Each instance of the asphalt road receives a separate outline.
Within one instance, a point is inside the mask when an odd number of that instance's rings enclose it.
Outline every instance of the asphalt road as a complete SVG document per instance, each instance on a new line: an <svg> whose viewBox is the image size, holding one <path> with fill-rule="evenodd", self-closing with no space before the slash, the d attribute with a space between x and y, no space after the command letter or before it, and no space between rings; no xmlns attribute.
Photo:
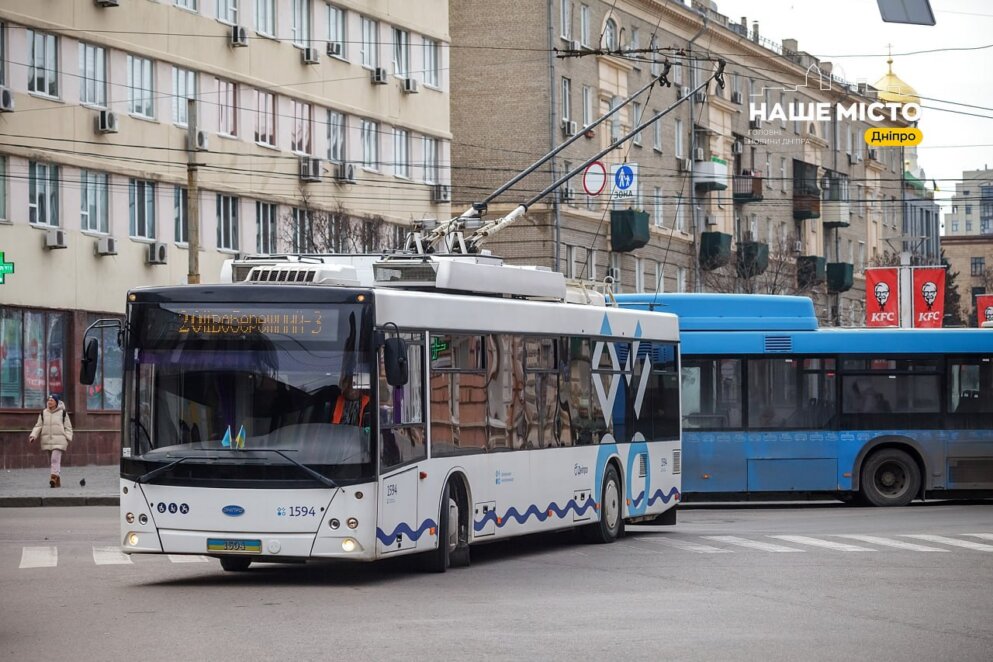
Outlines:
<svg viewBox="0 0 993 662"><path fill-rule="evenodd" d="M770 509L734 508L683 510L676 528L629 527L627 537L612 545L585 545L569 535L538 536L473 548L473 566L439 575L424 574L402 560L372 565L313 564L290 566L260 564L245 573L224 573L215 560L184 562L161 556L122 557L116 554L117 510L105 507L0 509L0 660L222 660L226 659L355 660L487 659L588 660L983 660L993 660L993 504L929 503L901 509L875 509L828 505Z"/></svg>

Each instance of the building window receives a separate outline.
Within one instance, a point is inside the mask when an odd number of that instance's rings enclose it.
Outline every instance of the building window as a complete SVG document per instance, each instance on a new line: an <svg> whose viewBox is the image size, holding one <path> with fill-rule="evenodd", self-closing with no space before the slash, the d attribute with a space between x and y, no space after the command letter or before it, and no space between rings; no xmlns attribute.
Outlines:
<svg viewBox="0 0 993 662"><path fill-rule="evenodd" d="M57 36L27 29L27 39L30 51L29 58L28 88L30 92L53 97L58 97L58 63Z"/></svg>
<svg viewBox="0 0 993 662"><path fill-rule="evenodd" d="M346 17L345 10L332 5L328 5L328 39L330 43L338 44L340 49L340 59L347 59Z"/></svg>
<svg viewBox="0 0 993 662"><path fill-rule="evenodd" d="M424 47L423 51L424 59L424 83L429 86L440 87L440 49L438 41L424 37Z"/></svg>
<svg viewBox="0 0 993 662"><path fill-rule="evenodd" d="M951 222L951 229L952 233L957 233L959 230L959 222L956 220Z"/></svg>
<svg viewBox="0 0 993 662"><path fill-rule="evenodd" d="M275 112L275 95L267 92L257 91L256 94L257 108L255 138L255 142L269 146L275 146L276 123Z"/></svg>
<svg viewBox="0 0 993 662"><path fill-rule="evenodd" d="M656 37L652 36L650 40L650 45L652 61L650 67L651 75L656 77L660 75L661 71L661 67L657 57L658 42ZM673 72L677 71L674 67ZM673 80L674 84L676 82L674 78Z"/></svg>
<svg viewBox="0 0 993 662"><path fill-rule="evenodd" d="M972 213L972 205L968 204L964 206L965 212L964 210L965 215L971 215Z"/></svg>
<svg viewBox="0 0 993 662"><path fill-rule="evenodd" d="M104 48L80 42L79 47L80 97L81 103L99 107L106 107L106 56Z"/></svg>
<svg viewBox="0 0 993 662"><path fill-rule="evenodd" d="M610 17L606 22L604 27L602 43L603 47L608 50L616 50L618 47L618 34L616 22Z"/></svg>
<svg viewBox="0 0 993 662"><path fill-rule="evenodd" d="M971 276L983 276L985 269L985 257L971 257L971 273L970 271Z"/></svg>
<svg viewBox="0 0 993 662"><path fill-rule="evenodd" d="M5 358L0 364L0 407L14 409L38 409L43 407L48 393L64 394L69 387L64 358L66 354L65 329L66 315L62 313L24 310L5 306L0 311L0 354Z"/></svg>
<svg viewBox="0 0 993 662"><path fill-rule="evenodd" d="M256 231L256 251L261 254L272 254L277 252L277 207L275 204L260 202L256 202L256 210L257 224Z"/></svg>
<svg viewBox="0 0 993 662"><path fill-rule="evenodd" d="M970 220L966 220L965 223L965 232L967 233L971 233L973 229L973 222Z"/></svg>
<svg viewBox="0 0 993 662"><path fill-rule="evenodd" d="M394 173L396 177L410 178L409 152L409 134L407 130L398 128L394 128Z"/></svg>
<svg viewBox="0 0 993 662"><path fill-rule="evenodd" d="M237 24L238 20L238 0L217 0L217 20L233 25Z"/></svg>
<svg viewBox="0 0 993 662"><path fill-rule="evenodd" d="M658 293L665 292L664 275L664 267L662 262L656 261L655 260L654 282L653 291Z"/></svg>
<svg viewBox="0 0 993 662"><path fill-rule="evenodd" d="M6 85L6 26L4 23L0 23L0 84Z"/></svg>
<svg viewBox="0 0 993 662"><path fill-rule="evenodd" d="M571 119L571 80L566 77L562 77L561 82L561 98L562 116L563 122L568 123Z"/></svg>
<svg viewBox="0 0 993 662"><path fill-rule="evenodd" d="M560 5L560 24L561 29L560 33L562 38L566 40L572 40L573 8L573 0L561 0Z"/></svg>
<svg viewBox="0 0 993 662"><path fill-rule="evenodd" d="M215 79L217 84L218 94L217 93L219 123L218 124L218 133L230 136L237 136L238 96L238 87L236 83L219 79Z"/></svg>
<svg viewBox="0 0 993 662"><path fill-rule="evenodd" d="M312 104L292 101L293 115L293 126L291 136L291 151L302 154L310 154L312 149L311 131L312 115Z"/></svg>
<svg viewBox="0 0 993 662"><path fill-rule="evenodd" d="M632 53L635 53L634 57L637 58L632 62L634 70L641 70L640 61L641 54L636 53L640 48L640 32L638 27L632 27L630 33L630 39L629 48Z"/></svg>
<svg viewBox="0 0 993 662"><path fill-rule="evenodd" d="M173 199L174 217L174 234L176 243L182 245L187 245L189 238L189 231L187 215L188 197L188 189L183 187L175 186Z"/></svg>
<svg viewBox="0 0 993 662"><path fill-rule="evenodd" d="M677 287L676 292L687 292L686 271L686 267L677 267L677 281L676 285Z"/></svg>
<svg viewBox="0 0 993 662"><path fill-rule="evenodd" d="M681 59L677 57L673 59L672 70L672 81L674 85L683 85L683 68Z"/></svg>
<svg viewBox="0 0 993 662"><path fill-rule="evenodd" d="M662 123L660 118L653 123L653 149L658 152L662 153L662 147L663 143L662 138ZM654 111L657 116L659 111Z"/></svg>
<svg viewBox="0 0 993 662"><path fill-rule="evenodd" d="M393 70L395 75L402 78L406 78L409 76L410 44L410 39L409 32L397 28L393 28Z"/></svg>
<svg viewBox="0 0 993 662"><path fill-rule="evenodd" d="M859 241L858 244L858 250L856 267L859 272L865 271L866 246L865 242Z"/></svg>
<svg viewBox="0 0 993 662"><path fill-rule="evenodd" d="M423 155L424 182L429 184L438 183L438 143L437 139L425 136L422 143Z"/></svg>
<svg viewBox="0 0 993 662"><path fill-rule="evenodd" d="M54 227L59 226L59 169L58 165L29 161L29 220L30 224L46 225Z"/></svg>
<svg viewBox="0 0 993 662"><path fill-rule="evenodd" d="M311 39L311 0L292 0L291 23L292 44L303 47L309 47Z"/></svg>
<svg viewBox="0 0 993 662"><path fill-rule="evenodd" d="M584 85L582 89L582 100L583 126L586 127L593 121L592 117L593 111L593 91L591 86Z"/></svg>
<svg viewBox="0 0 993 662"><path fill-rule="evenodd" d="M154 90L152 60L135 56L127 55L127 81L128 87L129 113L148 118L154 118L153 94Z"/></svg>
<svg viewBox="0 0 993 662"><path fill-rule="evenodd" d="M6 156L0 155L0 220L4 220L8 219L7 212L7 160ZM0 30L2 30L2 26L0 26Z"/></svg>
<svg viewBox="0 0 993 662"><path fill-rule="evenodd" d="M301 253L314 252L313 229L312 217L309 211L295 207L292 211L292 217L291 251L295 253Z"/></svg>
<svg viewBox="0 0 993 662"><path fill-rule="evenodd" d="M780 171L781 189L783 192L787 192L787 162L785 157L781 157Z"/></svg>
<svg viewBox="0 0 993 662"><path fill-rule="evenodd" d="M81 175L81 230L108 234L108 174L82 170Z"/></svg>
<svg viewBox="0 0 993 662"><path fill-rule="evenodd" d="M609 259L609 272L608 276L612 277L613 283L613 290L616 294L622 292L622 255L619 253L611 252Z"/></svg>
<svg viewBox="0 0 993 662"><path fill-rule="evenodd" d="M188 99L197 97L196 84L196 72L172 66L172 78L173 98L172 119L175 124L186 126L188 122Z"/></svg>
<svg viewBox="0 0 993 662"><path fill-rule="evenodd" d="M375 68L379 66L379 59L378 22L364 16L361 19L361 26L362 38L360 54L361 65L368 68Z"/></svg>
<svg viewBox="0 0 993 662"><path fill-rule="evenodd" d="M255 0L255 26L258 33L268 36L275 36L276 32L275 18L276 14L275 0Z"/></svg>
<svg viewBox="0 0 993 662"><path fill-rule="evenodd" d="M378 124L373 121L363 119L361 126L362 154L362 165L365 169L372 170L378 170L379 164L379 155Z"/></svg>
<svg viewBox="0 0 993 662"><path fill-rule="evenodd" d="M642 123L643 108L642 104L638 102L633 102L632 105L633 122L632 120L633 128L638 126ZM642 131L639 131L634 134L632 142L637 146L642 146Z"/></svg>
<svg viewBox="0 0 993 662"><path fill-rule="evenodd" d="M656 227L663 227L663 196L661 187L654 187L654 223Z"/></svg>
<svg viewBox="0 0 993 662"><path fill-rule="evenodd" d="M173 0L173 4L178 7L191 11L196 12L198 9L197 0Z"/></svg>
<svg viewBox="0 0 993 662"><path fill-rule="evenodd" d="M675 122L674 149L675 158L684 158L683 145L683 140L682 119L676 119Z"/></svg>
<svg viewBox="0 0 993 662"><path fill-rule="evenodd" d="M581 4L580 9L580 44L585 47L590 47L590 42L589 34L590 28L590 8L585 4Z"/></svg>
<svg viewBox="0 0 993 662"><path fill-rule="evenodd" d="M239 249L238 214L239 201L238 197L216 194L217 244L218 249L235 251Z"/></svg>
<svg viewBox="0 0 993 662"><path fill-rule="evenodd" d="M346 160L345 137L345 116L341 113L331 110L327 110L328 149L328 157L329 161L341 163Z"/></svg>
<svg viewBox="0 0 993 662"><path fill-rule="evenodd" d="M636 257L634 261L635 263L635 292L645 292L644 263L644 259Z"/></svg>
<svg viewBox="0 0 993 662"><path fill-rule="evenodd" d="M129 186L129 232L131 237L145 239L155 239L156 235L155 226L155 182L134 179L130 179Z"/></svg>
<svg viewBox="0 0 993 662"><path fill-rule="evenodd" d="M675 210L676 219L674 224L676 229L682 232L686 232L685 211L681 193L677 193L676 198Z"/></svg>

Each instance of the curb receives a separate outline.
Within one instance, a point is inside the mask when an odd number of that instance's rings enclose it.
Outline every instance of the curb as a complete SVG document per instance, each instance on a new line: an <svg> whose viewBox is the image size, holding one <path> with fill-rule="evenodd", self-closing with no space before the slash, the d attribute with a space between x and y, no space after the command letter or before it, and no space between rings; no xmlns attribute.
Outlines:
<svg viewBox="0 0 993 662"><path fill-rule="evenodd" d="M7 507L15 508L20 507L58 507L81 506L119 506L120 499L116 496L75 497L71 496L45 497L28 497L0 497L0 508Z"/></svg>

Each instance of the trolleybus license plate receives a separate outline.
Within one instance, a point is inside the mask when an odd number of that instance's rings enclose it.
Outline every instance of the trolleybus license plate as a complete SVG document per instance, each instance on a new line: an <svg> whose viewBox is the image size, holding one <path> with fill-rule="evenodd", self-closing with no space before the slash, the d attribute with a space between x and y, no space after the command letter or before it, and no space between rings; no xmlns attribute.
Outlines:
<svg viewBox="0 0 993 662"><path fill-rule="evenodd" d="M214 552L237 553L252 554L261 554L261 540L257 539L231 539L207 538L207 552Z"/></svg>

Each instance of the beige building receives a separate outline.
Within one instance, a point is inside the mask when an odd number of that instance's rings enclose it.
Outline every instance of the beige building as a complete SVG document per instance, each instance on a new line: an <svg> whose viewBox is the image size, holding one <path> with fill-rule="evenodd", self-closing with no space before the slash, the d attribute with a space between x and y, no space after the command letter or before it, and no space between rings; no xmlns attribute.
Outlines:
<svg viewBox="0 0 993 662"><path fill-rule="evenodd" d="M962 237L982 235L993 236L993 171L985 167L980 170L963 171L961 179L955 183L955 192L951 200L951 207L944 217L944 237Z"/></svg>
<svg viewBox="0 0 993 662"><path fill-rule="evenodd" d="M967 319L972 320L975 310L977 295L993 293L993 235L973 235L971 236L942 236L942 248L950 266L950 271L958 273L956 283L961 302L962 312Z"/></svg>
<svg viewBox="0 0 993 662"><path fill-rule="evenodd" d="M621 292L699 290L804 293L813 296L823 322L860 325L864 319L864 267L901 238L903 156L898 148L869 149L863 138L866 129L905 126L906 122L837 119L834 107L885 101L871 85L850 83L832 75L830 63L817 61L792 40L775 43L760 35L758 23L732 20L707 7L643 0L598 1L555 0L549 13L545 3L499 0L480 3L458 0L451 4L452 61L453 193L456 209L479 200L517 172L575 134L582 135L552 162L489 205L490 217L506 212L646 119L675 106L663 118L601 159L606 165L637 164L638 182L635 198L613 203L604 196L586 196L579 175L560 193L532 206L525 218L485 243L488 249L516 261L548 265L574 277L601 280L610 275ZM649 243L633 250L612 250L611 207L643 209L649 216ZM667 61L672 87L654 86L593 131L583 128L659 75ZM727 59L723 91L713 82L704 90L693 92L712 72L718 57ZM828 121L802 119L810 103L830 105ZM766 116L753 116L749 108L765 104Z"/></svg>
<svg viewBox="0 0 993 662"><path fill-rule="evenodd" d="M115 461L113 438L120 409L120 360L109 351L100 382L88 391L74 384L83 330L93 318L123 314L126 290L132 287L184 283L188 277L188 162L195 158L199 191L199 269L203 283L217 281L224 260L238 254L340 250L356 252L397 246L411 221L448 216L450 142L448 2L427 0L414 3L355 0L339 5L317 0L64 0L57 2L6 0L0 10L0 246L8 272L0 289L0 429L5 467L32 462L19 429L28 429L47 392L64 393L79 430L70 462ZM188 151L188 98L196 99L193 151Z"/></svg>

